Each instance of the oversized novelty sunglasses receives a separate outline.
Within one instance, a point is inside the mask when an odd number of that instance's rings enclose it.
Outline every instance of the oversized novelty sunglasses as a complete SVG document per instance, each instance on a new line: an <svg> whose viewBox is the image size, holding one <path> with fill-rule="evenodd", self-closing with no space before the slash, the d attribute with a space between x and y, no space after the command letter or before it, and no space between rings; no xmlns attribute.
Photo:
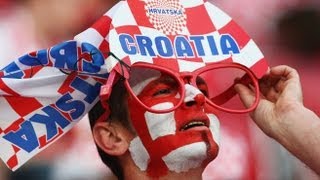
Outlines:
<svg viewBox="0 0 320 180"><path fill-rule="evenodd" d="M215 63L204 66L192 72L178 72L162 66L143 62L136 63L130 66L119 60L120 64L120 67L110 73L107 83L102 88L100 94L102 102L108 100L112 87L115 83L117 78L124 80L125 86L134 99L146 109L150 112L157 113L165 113L173 111L184 103L186 92L185 85L188 84L201 91L207 104L221 111L232 113L246 113L255 109L259 101L259 87L257 78L251 70L241 64L235 63ZM238 83L245 85L255 92L255 102L249 107L244 105L234 87ZM152 103L151 102L161 103L169 100L172 106L169 106L160 108Z"/></svg>

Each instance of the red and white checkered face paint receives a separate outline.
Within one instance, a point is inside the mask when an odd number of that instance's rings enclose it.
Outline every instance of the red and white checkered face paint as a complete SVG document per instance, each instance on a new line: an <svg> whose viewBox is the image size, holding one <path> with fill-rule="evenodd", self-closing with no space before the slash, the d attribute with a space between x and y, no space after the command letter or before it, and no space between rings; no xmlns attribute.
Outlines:
<svg viewBox="0 0 320 180"><path fill-rule="evenodd" d="M219 122L213 110L208 107L204 100L204 96L199 89L188 84L185 85L186 94L183 105L174 111L167 113L156 114L148 111L139 103L134 99L129 99L128 102L131 121L138 135L130 144L130 152L135 163L142 171L147 171L150 176L155 177L159 177L164 175L169 171L173 171L178 173L187 171L193 168L204 167L215 158L218 152L219 126ZM160 91L156 94L153 93L155 89L163 88L163 77L154 77L134 86L134 89L139 89L140 94L138 95L142 101L148 101L148 104L155 109L166 109L172 107L175 102L180 96L179 92L174 92Z"/></svg>

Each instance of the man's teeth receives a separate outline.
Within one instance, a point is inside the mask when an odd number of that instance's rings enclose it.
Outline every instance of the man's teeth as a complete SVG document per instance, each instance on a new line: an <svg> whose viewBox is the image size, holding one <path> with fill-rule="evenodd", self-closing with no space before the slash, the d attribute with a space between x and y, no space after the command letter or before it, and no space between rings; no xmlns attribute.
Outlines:
<svg viewBox="0 0 320 180"><path fill-rule="evenodd" d="M191 122L187 124L182 128L182 130L186 130L193 127L200 126L205 126L205 123L201 122Z"/></svg>

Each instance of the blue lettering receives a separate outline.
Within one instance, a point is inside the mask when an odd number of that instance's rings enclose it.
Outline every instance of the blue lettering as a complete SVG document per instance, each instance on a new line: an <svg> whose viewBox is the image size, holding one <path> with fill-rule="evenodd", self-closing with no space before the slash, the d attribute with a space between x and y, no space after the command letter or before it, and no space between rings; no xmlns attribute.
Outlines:
<svg viewBox="0 0 320 180"><path fill-rule="evenodd" d="M178 9L166 9L158 8L154 8L152 9L148 9L148 12L152 14L156 14L169 15L180 15L184 14L182 12L182 10Z"/></svg>
<svg viewBox="0 0 320 180"><path fill-rule="evenodd" d="M212 55L219 55L219 54L216 44L215 40L213 36L207 36L207 37L209 44L209 45Z"/></svg>
<svg viewBox="0 0 320 180"><path fill-rule="evenodd" d="M54 137L58 134L57 123L60 127L64 128L71 123L62 115L61 115L59 111L54 108L50 106L49 106L42 108L42 111L46 113L47 115L36 114L30 118L30 121L40 123L45 125L47 130L47 140L49 140Z"/></svg>
<svg viewBox="0 0 320 180"><path fill-rule="evenodd" d="M169 57L173 56L173 50L172 45L169 39L165 37L161 36L155 38L155 42L159 55L163 57Z"/></svg>
<svg viewBox="0 0 320 180"><path fill-rule="evenodd" d="M70 112L72 119L76 119L80 117L84 111L85 109L85 104L82 102L78 100L71 100L73 99L69 93L67 94L66 94L62 97L56 102L56 106L63 111L67 112L72 111Z"/></svg>
<svg viewBox="0 0 320 180"><path fill-rule="evenodd" d="M150 38L146 36L136 36L137 44L138 44L141 55L145 55L143 56L149 55L154 57L155 55L155 54L152 48L152 42Z"/></svg>
<svg viewBox="0 0 320 180"><path fill-rule="evenodd" d="M205 38L202 36L194 36L190 37L190 41L191 40L194 42L196 49L197 54L200 56L205 56L204 47L203 49L202 40Z"/></svg>
<svg viewBox="0 0 320 180"><path fill-rule="evenodd" d="M96 83L94 86L90 84L82 79L78 77L76 77L71 84L72 87L78 90L86 95L85 99L84 100L88 103L90 104L98 97L101 85L102 84Z"/></svg>
<svg viewBox="0 0 320 180"><path fill-rule="evenodd" d="M16 145L27 152L30 152L37 148L39 145L38 139L33 127L30 121L26 121L21 124L21 128L17 131L16 132L12 132L12 131L7 134L3 136L3 138L12 143Z"/></svg>
<svg viewBox="0 0 320 180"><path fill-rule="evenodd" d="M15 78L19 79L23 77L24 75L24 74L20 69L16 63L17 62L13 62L11 63L4 68L3 71L4 71L10 74L8 74L3 77L7 78Z"/></svg>
<svg viewBox="0 0 320 180"><path fill-rule="evenodd" d="M214 56L222 54L224 55L235 54L240 54L240 49L236 41L231 35L227 34L219 36L208 35L206 36L199 35L187 36L176 36L172 42L168 36L157 36L152 39L148 36L136 35L135 39L129 35L122 34L120 37L120 41L124 52L130 55L137 55L139 51L142 56L149 56L154 57L158 56L168 58L175 56L178 58L188 58L210 56ZM137 42L137 44L131 44L133 50L129 50L127 46L124 45L126 41Z"/></svg>
<svg viewBox="0 0 320 180"><path fill-rule="evenodd" d="M30 66L44 65L48 64L47 51L48 50L41 50L37 52L36 57L32 56L28 54L25 55L19 58L19 62L25 65Z"/></svg>
<svg viewBox="0 0 320 180"><path fill-rule="evenodd" d="M132 55L137 54L137 51L133 37L127 34L121 34L119 37L119 39L121 46L125 53Z"/></svg>
<svg viewBox="0 0 320 180"><path fill-rule="evenodd" d="M239 47L238 46L235 40L229 35L222 35L220 41L222 51L224 55L230 54L231 51L233 54L237 54L240 53Z"/></svg>
<svg viewBox="0 0 320 180"><path fill-rule="evenodd" d="M101 68L99 67L104 64L104 58L102 53L94 46L88 43L82 43L81 47L83 52L89 52L91 55L92 61L83 61L83 70L86 72L90 72L92 73L99 72Z"/></svg>
<svg viewBox="0 0 320 180"><path fill-rule="evenodd" d="M175 42L177 54L178 57L184 57L188 56L189 57L193 57L194 55L192 48L190 44L187 39L183 36L178 36L177 38L176 36Z"/></svg>
<svg viewBox="0 0 320 180"><path fill-rule="evenodd" d="M77 70L74 68L78 67L76 65L78 59L77 54L77 46L76 41L72 41L63 43L60 44L55 46L50 49L50 53L51 57L55 59L55 66L59 68L66 68L72 70Z"/></svg>

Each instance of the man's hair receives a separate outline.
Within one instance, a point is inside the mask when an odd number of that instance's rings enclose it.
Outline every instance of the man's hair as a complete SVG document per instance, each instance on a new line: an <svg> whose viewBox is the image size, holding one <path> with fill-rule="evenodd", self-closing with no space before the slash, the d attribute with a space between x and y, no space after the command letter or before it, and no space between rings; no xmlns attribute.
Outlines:
<svg viewBox="0 0 320 180"><path fill-rule="evenodd" d="M128 97L126 89L122 80L119 80L115 85L112 90L108 103L110 109L110 113L109 117L106 117L105 121L113 122L117 122L121 125L129 130L129 131L134 132L129 120L129 115L127 103L126 98ZM97 145L97 149L101 159L105 165L107 165L116 176L120 180L124 179L123 174L123 169L117 157L118 156L112 156L106 153L100 148ZM105 111L105 110L101 104L101 100L90 110L89 115L89 117L91 129L92 129L95 123L101 116Z"/></svg>

